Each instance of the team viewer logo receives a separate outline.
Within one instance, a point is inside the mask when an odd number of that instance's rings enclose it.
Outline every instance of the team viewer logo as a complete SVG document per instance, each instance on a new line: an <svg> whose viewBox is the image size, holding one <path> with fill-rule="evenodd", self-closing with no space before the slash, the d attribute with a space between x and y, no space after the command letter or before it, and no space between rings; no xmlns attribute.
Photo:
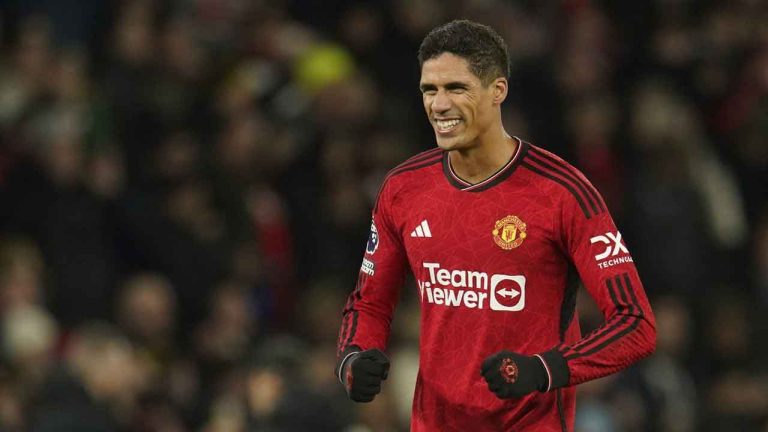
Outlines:
<svg viewBox="0 0 768 432"><path fill-rule="evenodd" d="M508 250L516 248L522 244L527 235L526 231L527 225L515 215L509 215L504 218L496 222L492 233L496 244L503 249Z"/></svg>
<svg viewBox="0 0 768 432"><path fill-rule="evenodd" d="M523 276L515 276L496 274L491 276L491 290L490 303L491 309L499 311L519 311L523 309L525 305L525 290L526 278Z"/></svg>
<svg viewBox="0 0 768 432"><path fill-rule="evenodd" d="M505 312L515 312L523 310L525 306L526 277L522 275L490 274L482 271L444 268L438 263L424 262L423 269L427 271L417 275L417 282L423 302L446 307L459 307L471 309L487 309Z"/></svg>

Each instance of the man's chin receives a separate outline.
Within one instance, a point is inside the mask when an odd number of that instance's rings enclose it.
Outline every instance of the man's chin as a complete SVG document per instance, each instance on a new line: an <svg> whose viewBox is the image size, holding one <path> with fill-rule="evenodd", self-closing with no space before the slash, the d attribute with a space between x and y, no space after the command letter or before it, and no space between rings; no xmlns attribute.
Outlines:
<svg viewBox="0 0 768 432"><path fill-rule="evenodd" d="M444 137L436 136L436 142L438 147L446 151L455 150L460 147L460 140L455 137Z"/></svg>

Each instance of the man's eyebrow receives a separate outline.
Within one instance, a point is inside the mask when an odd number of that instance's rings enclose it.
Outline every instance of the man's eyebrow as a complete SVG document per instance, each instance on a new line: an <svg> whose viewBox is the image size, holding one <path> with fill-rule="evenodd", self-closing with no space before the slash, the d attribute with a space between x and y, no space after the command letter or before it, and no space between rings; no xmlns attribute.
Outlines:
<svg viewBox="0 0 768 432"><path fill-rule="evenodd" d="M429 83L421 83L419 87L421 91L434 90L436 90L437 87L433 84Z"/></svg>
<svg viewBox="0 0 768 432"><path fill-rule="evenodd" d="M446 84L444 86L447 90L460 89L466 89L470 87L467 83L459 81L454 81ZM433 90L437 90L437 85L430 83L422 83L419 87L421 91Z"/></svg>
<svg viewBox="0 0 768 432"><path fill-rule="evenodd" d="M467 83L458 81L453 81L455 82L450 82L445 85L445 88L449 90L456 89L466 89L470 86Z"/></svg>

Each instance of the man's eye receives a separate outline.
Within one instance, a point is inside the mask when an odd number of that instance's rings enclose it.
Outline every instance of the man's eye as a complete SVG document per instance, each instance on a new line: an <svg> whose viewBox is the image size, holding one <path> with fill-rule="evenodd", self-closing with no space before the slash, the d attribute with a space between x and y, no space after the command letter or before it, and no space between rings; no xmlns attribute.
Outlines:
<svg viewBox="0 0 768 432"><path fill-rule="evenodd" d="M423 93L424 95L433 96L438 92L435 90L424 90Z"/></svg>

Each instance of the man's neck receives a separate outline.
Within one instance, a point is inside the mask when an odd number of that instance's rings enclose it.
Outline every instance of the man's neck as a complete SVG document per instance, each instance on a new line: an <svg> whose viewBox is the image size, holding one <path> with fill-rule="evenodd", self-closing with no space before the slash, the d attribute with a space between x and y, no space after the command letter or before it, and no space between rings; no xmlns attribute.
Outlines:
<svg viewBox="0 0 768 432"><path fill-rule="evenodd" d="M500 135L491 140L487 140L478 145L468 149L454 150L449 153L449 159L451 167L456 175L470 184L475 184L483 181L490 177L510 161L515 153L519 144L516 139L511 138L502 128Z"/></svg>

